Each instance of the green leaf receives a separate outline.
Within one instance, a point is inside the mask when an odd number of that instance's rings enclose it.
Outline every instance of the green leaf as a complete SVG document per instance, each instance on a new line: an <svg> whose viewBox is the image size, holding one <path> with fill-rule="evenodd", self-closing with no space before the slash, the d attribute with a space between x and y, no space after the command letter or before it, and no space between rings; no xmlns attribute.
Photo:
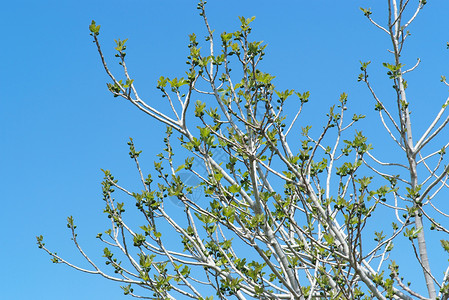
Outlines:
<svg viewBox="0 0 449 300"><path fill-rule="evenodd" d="M445 240L440 240L442 246L445 251L449 253L449 241Z"/></svg>
<svg viewBox="0 0 449 300"><path fill-rule="evenodd" d="M202 117L204 114L204 109L206 106L206 104L201 102L202 101L198 100L195 103L195 116L198 117Z"/></svg>
<svg viewBox="0 0 449 300"><path fill-rule="evenodd" d="M93 19L90 25L89 24L89 29L91 33L91 35L93 35L98 36L99 34L100 29L100 25L96 25L96 24L94 20Z"/></svg>
<svg viewBox="0 0 449 300"><path fill-rule="evenodd" d="M363 71L367 71L366 70L368 66L371 62L372 61L364 62L360 61L361 67L359 68Z"/></svg>
<svg viewBox="0 0 449 300"><path fill-rule="evenodd" d="M366 17L369 17L372 13L370 8L367 9L360 7L360 10L363 12Z"/></svg>
<svg viewBox="0 0 449 300"><path fill-rule="evenodd" d="M144 235L140 234L136 234L133 239L134 245L134 246L138 247L142 245L145 241L146 239Z"/></svg>
<svg viewBox="0 0 449 300"><path fill-rule="evenodd" d="M181 170L185 168L185 167L184 163L183 165L181 165L175 170L175 174L176 173Z"/></svg>
<svg viewBox="0 0 449 300"><path fill-rule="evenodd" d="M128 39L123 40L117 39L119 40L114 40L117 46L117 47L114 48L115 50L119 52L122 52L127 49L126 48L125 42L126 43Z"/></svg>
<svg viewBox="0 0 449 300"><path fill-rule="evenodd" d="M238 185L232 185L229 187L229 191L232 193L238 193L240 190L240 186Z"/></svg>

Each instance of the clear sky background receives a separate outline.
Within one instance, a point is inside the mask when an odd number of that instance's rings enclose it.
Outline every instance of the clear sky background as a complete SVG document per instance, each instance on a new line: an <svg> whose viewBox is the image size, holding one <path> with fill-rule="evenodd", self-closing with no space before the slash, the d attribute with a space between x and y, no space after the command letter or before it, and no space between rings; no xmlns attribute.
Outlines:
<svg viewBox="0 0 449 300"><path fill-rule="evenodd" d="M47 254L37 248L34 236L44 234L47 247L76 262L83 263L71 242L65 219L72 214L78 226L79 239L87 252L101 261L102 247L94 237L107 226L101 192L102 169L109 169L125 183L137 181L126 143L129 137L134 137L138 148L144 150L143 162L149 171L156 154L161 151L164 128L129 104L112 97L106 89L107 79L87 27L94 18L101 26L100 38L110 65L114 64L113 39L128 38L128 66L142 97L159 106L164 103L155 87L158 76L183 77L186 66L188 34L196 31L198 38L206 35L194 1L31 1L17 0L2 3L0 22L1 39L0 84L0 254L2 258L0 275L1 299L125 299L118 285L95 276L79 273L65 266L52 264ZM383 138L377 118L372 114L373 102L366 88L356 80L359 70L359 61L372 60L371 77L381 96L394 96L381 62L392 61L386 50L389 46L388 37L368 23L358 7L372 7L375 18L384 24L386 1L295 1L291 0L271 1L211 1L207 7L210 24L217 32L238 30L238 16L255 17L253 38L269 44L263 70L277 76L275 83L279 89L309 90L312 96L302 126L308 122L319 128L324 120L328 107L336 103L341 92L349 93L349 105L352 111L371 115L360 124L374 145ZM447 89L439 81L441 74L449 75L449 53L447 49L449 1L429 1L428 5L411 28L412 34L404 52L405 62L411 67L419 56L423 61L418 71L409 78L410 89L416 136L423 132L425 122L434 115L448 95ZM429 248L440 247L437 239Z"/></svg>

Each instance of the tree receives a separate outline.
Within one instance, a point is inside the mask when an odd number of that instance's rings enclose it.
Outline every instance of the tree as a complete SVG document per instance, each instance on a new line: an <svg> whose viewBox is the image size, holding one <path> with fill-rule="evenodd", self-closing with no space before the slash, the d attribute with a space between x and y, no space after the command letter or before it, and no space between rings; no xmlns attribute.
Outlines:
<svg viewBox="0 0 449 300"><path fill-rule="evenodd" d="M409 33L408 29L427 2L418 0L414 9L408 1L388 0L388 20L384 26L373 20L371 9L361 9L365 17L391 40L391 62L383 64L392 83L394 100L389 102L379 97L368 78L368 62L361 62L359 80L371 92L380 121L406 162L396 161L387 153L382 159L374 157L372 146L362 132L352 129L365 116L355 114L346 120L348 94L341 94L338 105L330 107L322 132L316 136L310 133L311 127L303 124L299 146L291 139L303 108L309 100L309 92L278 91L273 84L274 77L258 68L265 54L265 45L250 39L252 19L240 18L240 29L231 33L222 33L218 41L209 25L203 0L197 5L209 34L205 41L210 52L205 56L195 35L190 36L187 78L160 78L157 86L171 111L171 117L140 98L126 65L126 40L117 40L116 55L123 70L121 81L108 68L99 41L100 26L93 21L89 28L104 68L112 81L107 86L114 97L122 97L153 118L167 126L164 151L154 165L157 181L142 171L134 141L129 140L130 157L135 162L142 186L142 191L130 191L119 183L109 171L104 170L103 195L111 227L96 237L107 246L103 251L106 264L114 273L106 271L84 252L78 242L73 218L69 216L67 226L71 231L74 244L90 265L91 269L78 267L45 247L42 236L37 237L38 246L47 252L55 263L62 263L83 272L99 275L121 283L125 294L148 299L176 299L180 297L198 299L226 298L291 299L449 299L449 268L442 277L431 270L428 249L430 230L436 231L443 249L449 253L449 242L443 238L449 232L445 224L447 215L434 199L447 185L449 167L443 162L447 144L431 149L449 121L449 116L444 117L449 100L443 101L441 109L418 141L412 139L411 104L407 97L407 74L417 69L420 59L411 69L405 69L401 54ZM427 295L407 284L394 258L405 254L417 262L424 279ZM128 197L126 207L130 206L129 199L134 199L142 226L130 227L124 203L112 197L116 189ZM166 204L167 197L176 197L184 209L183 216L172 214ZM299 109L293 116L285 112L286 104L294 97ZM207 201L196 201L196 191L202 191ZM182 161L175 154L175 150L190 155ZM182 147L172 148L174 135ZM240 66L231 70L230 61ZM222 51L216 54L217 43ZM188 180L187 173L197 180ZM176 236L179 244L172 246ZM194 103L193 96L202 98ZM444 77L440 81L449 86Z"/></svg>

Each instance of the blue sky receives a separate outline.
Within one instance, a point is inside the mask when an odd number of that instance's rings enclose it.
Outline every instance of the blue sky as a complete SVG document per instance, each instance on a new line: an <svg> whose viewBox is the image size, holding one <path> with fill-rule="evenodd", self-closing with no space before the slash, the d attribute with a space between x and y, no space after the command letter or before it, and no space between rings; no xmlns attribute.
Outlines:
<svg viewBox="0 0 449 300"><path fill-rule="evenodd" d="M1 189L0 232L0 253L3 258L1 275L2 299L125 299L118 285L97 277L76 272L64 266L51 264L47 255L35 246L35 235L44 234L48 248L76 262L81 262L71 243L65 220L67 216L73 215L78 225L80 241L88 252L100 259L101 251L94 236L107 225L103 212L100 184L102 177L101 168L109 169L126 183L136 181L134 167L128 157L127 139L133 137L138 147L144 150L143 162L150 166L156 155L161 151L164 128L126 103L110 96L106 88L107 79L88 31L88 26L93 18L102 26L100 37L108 59L112 66L114 39L128 38L128 65L142 96L153 103L163 103L155 87L158 76L184 76L188 34L196 32L199 37L205 36L203 24L198 14L195 1L26 1L16 0L2 4L0 23L2 34L0 84L0 185ZM372 60L372 77L381 95L391 95L391 86L380 63L391 60L386 50L389 46L387 37L368 23L358 7L372 7L375 16L385 17L384 1L240 1L230 0L208 2L208 16L212 27L218 32L237 30L238 16L255 17L253 38L268 43L264 69L276 76L276 85L281 90L287 88L311 92L311 102L303 122L319 127L328 107L336 102L341 92L349 93L349 107L356 113L371 114L362 124L369 127L363 130L375 142L380 140L378 119L371 115L373 103L365 87L356 81L360 61ZM410 76L410 92L412 96L416 137L423 131L425 122L433 116L447 96L447 89L439 81L441 74L449 75L449 53L446 49L449 5L448 1L430 1L411 30L412 34L403 59L411 66L419 56L423 62L418 71Z"/></svg>

